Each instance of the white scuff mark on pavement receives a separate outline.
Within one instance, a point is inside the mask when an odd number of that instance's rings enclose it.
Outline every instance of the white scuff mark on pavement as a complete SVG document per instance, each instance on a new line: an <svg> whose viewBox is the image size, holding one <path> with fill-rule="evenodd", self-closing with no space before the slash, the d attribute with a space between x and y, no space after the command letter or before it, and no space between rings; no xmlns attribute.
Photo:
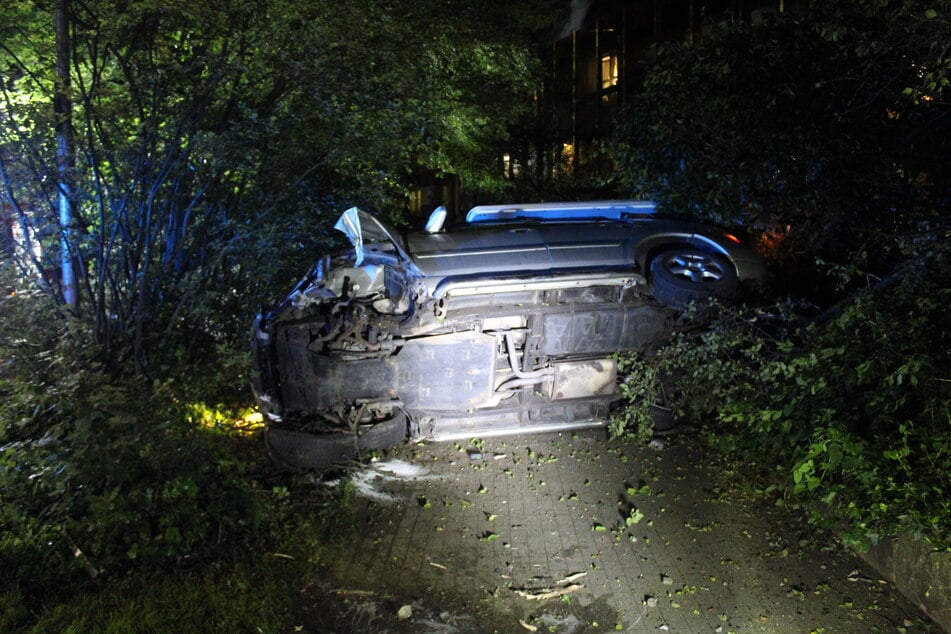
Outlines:
<svg viewBox="0 0 951 634"><path fill-rule="evenodd" d="M393 459L372 464L371 469L379 472L391 474L395 479L418 479L429 473L429 470L422 466L416 465L397 459Z"/></svg>
<svg viewBox="0 0 951 634"><path fill-rule="evenodd" d="M583 629L586 624L573 614L569 614L564 617L559 617L553 614L548 613L544 613L535 620L551 631L563 632L566 634L573 634Z"/></svg>
<svg viewBox="0 0 951 634"><path fill-rule="evenodd" d="M357 494L376 502L381 502L387 504L392 504L401 500L398 496L378 490L376 487L377 481L381 479L377 474L367 471L361 471L350 476L350 481ZM326 484L331 487L337 487L341 485L341 480L332 480Z"/></svg>
<svg viewBox="0 0 951 634"><path fill-rule="evenodd" d="M447 475L431 475L428 468L397 459L377 462L370 464L365 471L373 473L376 477L385 481L396 481L400 482L409 481L438 480L447 478Z"/></svg>
<svg viewBox="0 0 951 634"><path fill-rule="evenodd" d="M440 479L445 476L429 475L429 469L398 459L375 462L349 476L351 482L357 494L377 502L386 503L395 503L402 500L401 496L380 490L379 486L384 483L391 482L400 482L435 479ZM340 479L326 482L329 487L336 487L340 485Z"/></svg>

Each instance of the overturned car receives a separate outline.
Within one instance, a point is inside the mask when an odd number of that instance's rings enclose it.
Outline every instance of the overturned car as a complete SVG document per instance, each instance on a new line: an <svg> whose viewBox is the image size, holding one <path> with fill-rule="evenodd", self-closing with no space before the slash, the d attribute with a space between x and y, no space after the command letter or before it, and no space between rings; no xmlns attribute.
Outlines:
<svg viewBox="0 0 951 634"><path fill-rule="evenodd" d="M354 207L343 214L335 227L346 234L354 247L341 254L323 256L285 300L259 314L253 325L253 390L267 423L266 441L275 460L298 468L324 468L368 450L389 448L407 438L444 440L603 426L618 399L616 352L645 352L665 341L677 312L692 301L714 297L729 301L764 284L765 268L761 257L730 234L715 228L657 214L653 203L642 201L603 201L599 202L479 206L470 210L463 225L445 230L445 210L438 208L423 231L400 237L373 216Z"/></svg>

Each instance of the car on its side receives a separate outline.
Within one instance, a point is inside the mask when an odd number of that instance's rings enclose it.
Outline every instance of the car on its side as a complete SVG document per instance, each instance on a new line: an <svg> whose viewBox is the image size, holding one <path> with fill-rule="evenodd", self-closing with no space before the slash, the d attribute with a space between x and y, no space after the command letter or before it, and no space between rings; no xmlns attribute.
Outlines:
<svg viewBox="0 0 951 634"><path fill-rule="evenodd" d="M604 426L619 398L616 353L648 351L666 341L678 313L693 301L715 298L729 302L763 287L766 271L762 258L733 235L715 227L661 215L650 201L611 201L489 205L472 208L461 225L445 229L445 209L436 209L424 231L401 236L365 210L349 208L334 226L348 236L353 247L335 255L324 255L285 300L261 312L253 323L253 391L267 422L266 439L271 455L280 462L299 468L325 468L369 450L386 449L408 438L444 440Z"/></svg>

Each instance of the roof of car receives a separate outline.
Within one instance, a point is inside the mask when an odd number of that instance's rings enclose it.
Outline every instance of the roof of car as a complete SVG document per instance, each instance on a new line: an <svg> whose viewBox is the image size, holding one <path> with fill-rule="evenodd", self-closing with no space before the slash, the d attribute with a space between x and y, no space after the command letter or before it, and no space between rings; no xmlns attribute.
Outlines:
<svg viewBox="0 0 951 634"><path fill-rule="evenodd" d="M474 207L466 214L466 224L505 222L516 220L555 220L612 219L616 220L633 215L648 215L656 213L656 205L653 201L637 200L606 200L600 201L566 202L544 203L483 205Z"/></svg>

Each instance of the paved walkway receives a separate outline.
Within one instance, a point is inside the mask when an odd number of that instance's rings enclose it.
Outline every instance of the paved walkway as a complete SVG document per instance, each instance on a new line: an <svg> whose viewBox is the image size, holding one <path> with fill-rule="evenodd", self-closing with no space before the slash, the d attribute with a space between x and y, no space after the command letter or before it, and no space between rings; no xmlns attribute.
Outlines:
<svg viewBox="0 0 951 634"><path fill-rule="evenodd" d="M303 593L296 617L302 632L598 632L915 632L938 631L918 610L858 558L829 544L829 536L806 524L795 512L774 504L721 464L711 464L690 439L671 437L663 448L631 447L606 440L602 431L485 440L481 442L407 445L351 477L352 500L342 511L335 529L341 545L324 553L320 584Z"/></svg>

